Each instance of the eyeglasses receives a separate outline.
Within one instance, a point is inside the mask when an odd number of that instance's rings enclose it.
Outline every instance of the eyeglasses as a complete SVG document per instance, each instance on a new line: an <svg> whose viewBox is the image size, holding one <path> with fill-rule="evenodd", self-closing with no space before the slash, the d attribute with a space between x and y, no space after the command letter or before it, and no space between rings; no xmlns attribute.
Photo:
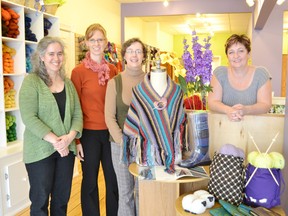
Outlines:
<svg viewBox="0 0 288 216"><path fill-rule="evenodd" d="M89 41L91 44L95 44L97 42L98 43L102 43L106 40L102 38L98 38L100 39L89 39Z"/></svg>
<svg viewBox="0 0 288 216"><path fill-rule="evenodd" d="M139 49L135 50L127 49L126 52L128 54L135 54L133 53L138 54L142 54L143 52L143 51Z"/></svg>

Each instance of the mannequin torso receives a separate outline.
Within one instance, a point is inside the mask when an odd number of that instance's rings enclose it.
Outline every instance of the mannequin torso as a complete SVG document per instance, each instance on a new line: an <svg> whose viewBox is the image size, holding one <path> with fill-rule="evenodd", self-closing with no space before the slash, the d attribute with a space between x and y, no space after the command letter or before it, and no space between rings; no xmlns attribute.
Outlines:
<svg viewBox="0 0 288 216"><path fill-rule="evenodd" d="M167 73L162 71L161 72L157 71L156 72L152 71L150 74L150 81L153 88L159 95L160 96L162 96L164 93L167 87Z"/></svg>

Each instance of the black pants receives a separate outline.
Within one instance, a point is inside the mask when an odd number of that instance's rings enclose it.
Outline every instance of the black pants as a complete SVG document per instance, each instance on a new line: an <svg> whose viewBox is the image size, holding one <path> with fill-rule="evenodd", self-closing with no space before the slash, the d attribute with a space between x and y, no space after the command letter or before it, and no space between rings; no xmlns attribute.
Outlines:
<svg viewBox="0 0 288 216"><path fill-rule="evenodd" d="M83 216L100 216L99 200L98 179L99 168L101 162L104 174L106 189L106 216L117 216L118 206L118 189L116 177L113 166L111 156L111 146L109 140L109 134L108 130L90 130L84 129L80 140L83 148L84 154L84 162L81 162L83 176L81 188L81 204Z"/></svg>
<svg viewBox="0 0 288 216"><path fill-rule="evenodd" d="M51 199L50 202L50 216L67 216L67 205L70 197L73 174L75 157L71 151L67 157L61 157L59 153L55 152L50 156L40 161L28 164L25 164L29 179L30 186L29 197L31 201L30 214L32 216L48 216L48 209L49 195Z"/></svg>

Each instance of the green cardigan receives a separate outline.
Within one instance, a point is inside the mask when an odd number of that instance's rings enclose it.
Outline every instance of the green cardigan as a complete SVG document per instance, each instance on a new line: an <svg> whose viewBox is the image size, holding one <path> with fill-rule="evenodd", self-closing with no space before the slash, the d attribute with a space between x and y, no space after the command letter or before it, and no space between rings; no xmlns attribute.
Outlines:
<svg viewBox="0 0 288 216"><path fill-rule="evenodd" d="M51 143L43 140L44 136L51 132L59 136L70 133L69 131L74 130L78 132L75 138L80 138L82 134L83 123L83 119L81 107L76 89L70 79L66 78L65 80L66 100L65 117L63 122L61 118L56 100L48 87L43 81L42 79L35 74L29 74L23 81L19 94L19 103L22 120L25 126L24 136L23 159L25 163L30 163L38 161L48 157L56 151ZM76 155L76 149L75 140L69 145L69 149Z"/></svg>

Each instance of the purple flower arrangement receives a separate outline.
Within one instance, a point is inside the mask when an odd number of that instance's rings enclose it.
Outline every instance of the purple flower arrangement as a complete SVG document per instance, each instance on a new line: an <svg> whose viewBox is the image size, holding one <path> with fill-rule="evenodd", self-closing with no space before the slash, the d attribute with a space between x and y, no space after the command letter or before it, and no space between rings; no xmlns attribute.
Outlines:
<svg viewBox="0 0 288 216"><path fill-rule="evenodd" d="M187 43L187 39L183 39L184 48L184 52L182 56L183 63L186 70L186 76L179 75L178 79L181 87L184 93L188 97L195 94L200 94L202 99L204 99L208 92L212 91L212 86L211 88L210 82L212 75L212 67L213 55L210 49L211 45L210 41L211 37L209 36L203 39L204 45L199 43L199 38L196 34L196 31L192 31L192 49L193 53L191 54L188 49L190 47ZM203 101L204 104L207 101Z"/></svg>

